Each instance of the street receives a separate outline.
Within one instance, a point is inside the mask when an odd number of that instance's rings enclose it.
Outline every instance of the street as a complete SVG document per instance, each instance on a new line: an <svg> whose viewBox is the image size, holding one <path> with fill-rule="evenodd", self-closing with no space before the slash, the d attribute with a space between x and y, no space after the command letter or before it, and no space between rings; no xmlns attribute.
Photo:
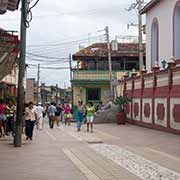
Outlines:
<svg viewBox="0 0 180 180"><path fill-rule="evenodd" d="M87 134L85 124L81 132L76 132L75 123L68 127L62 125L51 130L46 123L42 131L35 131L34 140L32 141L26 141L23 135L23 148L14 148L12 144L12 139L8 138L0 139L0 180L53 180L57 179L64 180L136 180L140 179L147 180L180 180L180 140L179 136L158 131L143 128L127 124L122 126L119 126L115 124L109 124L95 125L95 133L88 133Z"/></svg>

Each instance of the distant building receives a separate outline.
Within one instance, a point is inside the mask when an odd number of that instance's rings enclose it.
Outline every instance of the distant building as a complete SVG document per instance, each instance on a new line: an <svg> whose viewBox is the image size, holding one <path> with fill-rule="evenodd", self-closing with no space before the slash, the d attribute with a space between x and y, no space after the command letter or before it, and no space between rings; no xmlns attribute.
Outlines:
<svg viewBox="0 0 180 180"><path fill-rule="evenodd" d="M36 78L28 78L26 81L26 85L27 83L26 87L25 100L26 103L30 102L37 103L37 83L35 79Z"/></svg>
<svg viewBox="0 0 180 180"><path fill-rule="evenodd" d="M110 81L108 61L108 57L107 44L105 43L96 43L81 50L73 55L73 60L77 62L77 69L73 69L73 78L72 82L73 86L73 101L74 105L78 105L78 100L83 100L84 103L91 101L95 103L102 101L105 103L109 101L110 93ZM137 43L118 43L116 48L113 48L111 52L113 76L113 80L121 79L125 72L130 71L133 69L139 70L139 52ZM144 64L145 62L145 52L144 54Z"/></svg>
<svg viewBox="0 0 180 180"><path fill-rule="evenodd" d="M180 5L180 1L178 0L152 0L141 10L141 14L146 14L146 44L147 42L146 49L146 65L148 70L151 70L153 66L156 61L161 65L162 61L164 61L164 59L167 63L171 57L174 56L176 60L180 59Z"/></svg>

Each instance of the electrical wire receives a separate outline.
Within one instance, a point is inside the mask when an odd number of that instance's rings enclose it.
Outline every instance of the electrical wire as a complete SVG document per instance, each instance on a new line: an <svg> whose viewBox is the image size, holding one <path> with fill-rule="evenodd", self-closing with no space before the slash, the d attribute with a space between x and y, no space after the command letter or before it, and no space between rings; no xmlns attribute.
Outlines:
<svg viewBox="0 0 180 180"><path fill-rule="evenodd" d="M30 4L32 1L28 1L27 4L27 6L24 14L26 15L23 17L24 21L24 24L26 28L29 28L30 26L30 22L32 21L33 17L32 13L32 9L38 4L39 0L36 0L36 1L31 7Z"/></svg>
<svg viewBox="0 0 180 180"><path fill-rule="evenodd" d="M30 47L46 47L49 46L47 47L54 46L58 46L72 44L80 42L85 42L91 39L98 38L102 37L100 36L105 37L105 34L102 35L94 36L89 39L90 38L86 38L72 41L61 43L47 44L33 45L27 46Z"/></svg>
<svg viewBox="0 0 180 180"><path fill-rule="evenodd" d="M55 70L61 70L70 69L70 67L54 67L44 66L40 66L40 69ZM29 64L27 65L31 68L32 66L33 68L36 67L37 69L38 65L33 64Z"/></svg>
<svg viewBox="0 0 180 180"><path fill-rule="evenodd" d="M100 34L98 33L103 32L104 32L104 28L103 30L99 30L85 34L83 34L76 36L69 36L65 38L61 39L59 39L59 40L55 42L50 42L53 43L58 43L59 41L63 42L69 40L73 41L71 40L74 39L81 38L86 36L86 38L89 34L90 35L89 39L90 38L94 36L97 35L97 32L99 36ZM31 46L32 45L27 45L27 47ZM47 44L47 42L44 42L44 44Z"/></svg>
<svg viewBox="0 0 180 180"><path fill-rule="evenodd" d="M25 53L32 56L43 58L44 58L48 59L46 58L51 59L62 60L66 60L70 58L63 57L59 58L60 57L53 57L45 56L41 55L28 52Z"/></svg>
<svg viewBox="0 0 180 180"><path fill-rule="evenodd" d="M51 63L60 63L69 62L69 60L49 60L39 59L28 57L26 58L30 61L40 62Z"/></svg>

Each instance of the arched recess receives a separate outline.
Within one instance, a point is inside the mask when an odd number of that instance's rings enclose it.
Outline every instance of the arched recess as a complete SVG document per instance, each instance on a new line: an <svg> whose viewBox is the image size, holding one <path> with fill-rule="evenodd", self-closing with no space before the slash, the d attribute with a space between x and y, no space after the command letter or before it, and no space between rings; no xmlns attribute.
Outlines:
<svg viewBox="0 0 180 180"><path fill-rule="evenodd" d="M158 55L159 47L159 26L157 18L154 18L152 22L151 29L151 65L153 66L156 61L159 61L159 53Z"/></svg>
<svg viewBox="0 0 180 180"><path fill-rule="evenodd" d="M174 55L175 59L180 59L180 1L178 1L175 6L174 11L173 22L173 26L174 32L173 30L174 35L173 33L174 38L173 39Z"/></svg>

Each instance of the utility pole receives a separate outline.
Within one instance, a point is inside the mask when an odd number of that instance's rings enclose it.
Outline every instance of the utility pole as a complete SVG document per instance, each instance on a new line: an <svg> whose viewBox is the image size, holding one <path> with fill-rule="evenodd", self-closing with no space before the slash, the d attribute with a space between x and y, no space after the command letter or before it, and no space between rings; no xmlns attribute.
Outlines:
<svg viewBox="0 0 180 180"><path fill-rule="evenodd" d="M73 76L72 71L72 67L71 54L69 54L69 61L70 73L70 79L72 82Z"/></svg>
<svg viewBox="0 0 180 180"><path fill-rule="evenodd" d="M19 48L20 54L18 65L19 67L18 82L18 86L17 105L16 120L15 129L14 146L17 147L21 147L22 143L22 127L23 115L24 97L24 80L25 72L26 66L25 68L26 50L26 26L25 21L26 23L27 9L27 0L22 0L21 3L21 19L20 38L20 44Z"/></svg>
<svg viewBox="0 0 180 180"><path fill-rule="evenodd" d="M72 100L72 109L73 111L74 103L74 96L73 92L74 94L73 89L73 81L72 83L73 78L72 65L71 53L70 55L69 53L69 61L70 71L70 75L71 87L72 91L71 89L72 97L71 96Z"/></svg>
<svg viewBox="0 0 180 180"><path fill-rule="evenodd" d="M38 64L38 68L37 79L37 104L41 102L40 89L40 64Z"/></svg>
<svg viewBox="0 0 180 180"><path fill-rule="evenodd" d="M140 14L140 10L141 10L143 6L144 0L139 0L138 3L138 24L139 38L139 62L140 70L144 65L144 61L143 59L144 55L143 50L144 52L143 48L143 44L142 29L142 15Z"/></svg>
<svg viewBox="0 0 180 180"><path fill-rule="evenodd" d="M58 104L58 84L56 84L56 104Z"/></svg>
<svg viewBox="0 0 180 180"><path fill-rule="evenodd" d="M144 0L136 0L136 3L132 3L130 7L126 10L129 11L130 11L134 9L137 9L138 13L138 25L137 23L138 29L138 33L139 49L139 69L141 69L144 65L144 61L143 59L144 55L143 51L144 53L143 43L142 28L142 15L140 14L140 10L142 9L144 4ZM136 26L136 24L130 23L132 24L128 25L128 27L132 26Z"/></svg>
<svg viewBox="0 0 180 180"><path fill-rule="evenodd" d="M112 68L111 53L111 48L109 34L109 28L107 25L105 28L106 35L107 47L108 53L108 57L109 71L110 86L110 100L113 100L113 92L112 77Z"/></svg>

